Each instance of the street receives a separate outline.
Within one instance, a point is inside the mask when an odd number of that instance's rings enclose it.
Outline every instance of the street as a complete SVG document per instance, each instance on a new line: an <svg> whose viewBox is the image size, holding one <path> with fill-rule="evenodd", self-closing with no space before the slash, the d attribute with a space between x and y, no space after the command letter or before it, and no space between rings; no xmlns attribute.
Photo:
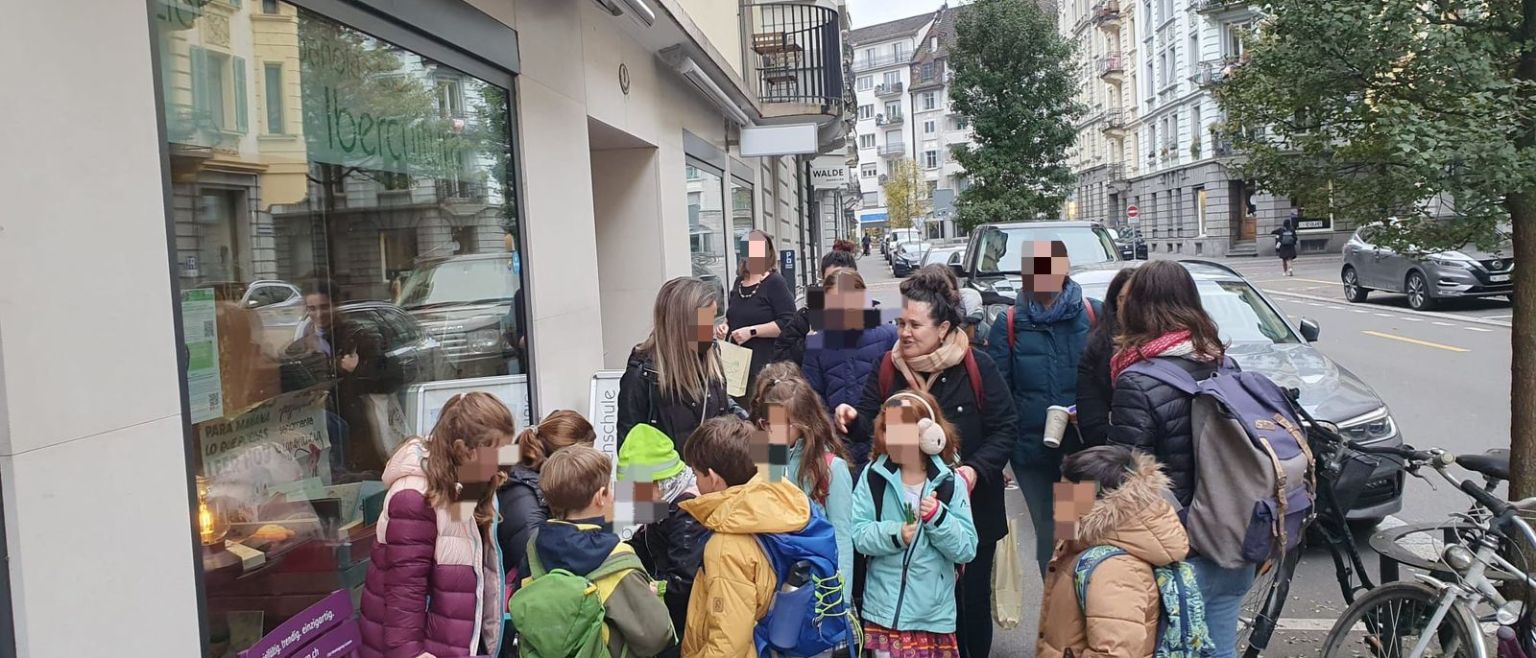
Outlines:
<svg viewBox="0 0 1536 658"><path fill-rule="evenodd" d="M1221 260L1261 289L1293 323L1304 317L1316 320L1323 329L1317 347L1373 387L1388 405L1406 443L1420 448L1439 447L1455 453L1478 453L1494 447L1507 447L1510 427L1510 307L1503 299L1448 302L1432 314L1410 311L1403 296L1374 292L1367 303L1353 306L1343 299L1338 277L1341 261L1337 255L1301 258L1294 263L1295 277L1282 277L1279 261L1271 258ZM1343 605L1331 559L1325 549L1309 550L1297 570L1283 621L1266 656L1314 656ZM1466 498L1440 482L1409 479L1400 512L1383 525L1437 520L1467 507ZM998 631L993 656L1033 656L1040 581L1029 577L1025 582L1026 618L1018 630ZM887 309L900 308L899 283L877 253L860 261L861 272L869 283L870 296ZM1033 542L1022 496L1009 491L1009 514L1019 521L1021 557L1027 567ZM1373 579L1377 563L1367 544L1368 532L1356 534Z"/></svg>

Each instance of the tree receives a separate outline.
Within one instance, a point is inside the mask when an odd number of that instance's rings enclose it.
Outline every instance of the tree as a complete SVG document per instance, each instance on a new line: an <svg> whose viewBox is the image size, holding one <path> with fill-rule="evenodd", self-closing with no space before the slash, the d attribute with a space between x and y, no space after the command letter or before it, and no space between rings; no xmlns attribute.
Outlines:
<svg viewBox="0 0 1536 658"><path fill-rule="evenodd" d="M961 8L949 61L955 77L950 91L954 110L970 118L976 145L959 148L954 157L964 168L972 184L960 193L956 202L958 224L964 231L985 222L1034 218L1037 214L1057 215L1076 177L1065 160L1078 135L1074 123L1084 110L1075 99L1078 89L1073 47L1057 33L1055 15L1048 15L1032 0L978 0Z"/></svg>
<svg viewBox="0 0 1536 658"><path fill-rule="evenodd" d="M925 183L916 164L911 159L901 158L891 163L887 180L883 185L888 213L888 223L891 228L909 228L928 213L929 208Z"/></svg>
<svg viewBox="0 0 1536 658"><path fill-rule="evenodd" d="M1268 189L1357 222L1402 219L1383 230L1385 246L1411 253L1458 248L1472 242L1485 247L1512 235L1515 252L1512 379L1512 498L1536 495L1536 324L1536 155L1536 0L1274 0L1245 57L1215 92L1227 116L1223 131L1246 156L1243 169Z"/></svg>

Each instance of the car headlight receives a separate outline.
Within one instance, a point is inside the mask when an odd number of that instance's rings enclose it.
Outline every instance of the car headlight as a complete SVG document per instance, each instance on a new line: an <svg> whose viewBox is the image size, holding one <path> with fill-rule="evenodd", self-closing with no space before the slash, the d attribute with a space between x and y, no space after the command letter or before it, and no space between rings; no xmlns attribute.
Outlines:
<svg viewBox="0 0 1536 658"><path fill-rule="evenodd" d="M502 334L497 328L493 327L468 332L467 342L469 350L475 352L499 352L502 347Z"/></svg>
<svg viewBox="0 0 1536 658"><path fill-rule="evenodd" d="M1437 265L1441 266L1467 270L1471 270L1474 266L1473 262L1464 260L1447 258L1440 258L1439 257L1429 259Z"/></svg>
<svg viewBox="0 0 1536 658"><path fill-rule="evenodd" d="M1375 411L1339 423L1340 432L1346 439L1357 442L1366 443L1381 441L1397 435L1398 431L1392 418L1385 406Z"/></svg>

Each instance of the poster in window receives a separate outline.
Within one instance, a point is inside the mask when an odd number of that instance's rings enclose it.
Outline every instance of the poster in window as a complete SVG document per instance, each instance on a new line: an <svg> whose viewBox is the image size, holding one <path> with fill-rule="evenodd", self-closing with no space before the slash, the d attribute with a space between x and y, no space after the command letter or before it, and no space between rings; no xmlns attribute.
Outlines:
<svg viewBox="0 0 1536 658"><path fill-rule="evenodd" d="M186 358L186 374L191 420L195 424L223 416L223 401L218 344L217 313L214 288L199 288L182 291L181 312L184 324L184 346Z"/></svg>

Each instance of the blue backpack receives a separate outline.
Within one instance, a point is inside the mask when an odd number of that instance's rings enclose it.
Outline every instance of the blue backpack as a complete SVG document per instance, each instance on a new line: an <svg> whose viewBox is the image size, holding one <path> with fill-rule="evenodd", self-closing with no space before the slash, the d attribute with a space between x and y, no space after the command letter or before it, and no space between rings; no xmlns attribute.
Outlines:
<svg viewBox="0 0 1536 658"><path fill-rule="evenodd" d="M1314 462L1294 404L1287 392L1261 373L1240 371L1234 361L1226 359L1211 377L1198 382L1177 358L1158 358L1133 364L1126 370L1156 379L1191 396L1191 426L1196 469L1194 497L1181 515L1192 550L1228 569L1263 563L1296 548L1314 508L1315 491Z"/></svg>
<svg viewBox="0 0 1536 658"><path fill-rule="evenodd" d="M777 587L769 611L756 625L754 635L758 655L802 658L819 655L851 641L855 627L851 622L851 606L844 599L843 579L838 570L838 557L835 530L819 506L812 502L809 523L797 533L758 534L758 540L778 577Z"/></svg>
<svg viewBox="0 0 1536 658"><path fill-rule="evenodd" d="M1193 568L1183 561L1169 565L1153 568L1155 580L1160 593L1160 609L1155 658L1214 658L1215 650L1206 622L1203 601ZM1079 605L1086 613L1087 589L1093 571L1107 559L1129 554L1122 549L1105 544L1087 549L1079 555L1074 570L1074 582Z"/></svg>

